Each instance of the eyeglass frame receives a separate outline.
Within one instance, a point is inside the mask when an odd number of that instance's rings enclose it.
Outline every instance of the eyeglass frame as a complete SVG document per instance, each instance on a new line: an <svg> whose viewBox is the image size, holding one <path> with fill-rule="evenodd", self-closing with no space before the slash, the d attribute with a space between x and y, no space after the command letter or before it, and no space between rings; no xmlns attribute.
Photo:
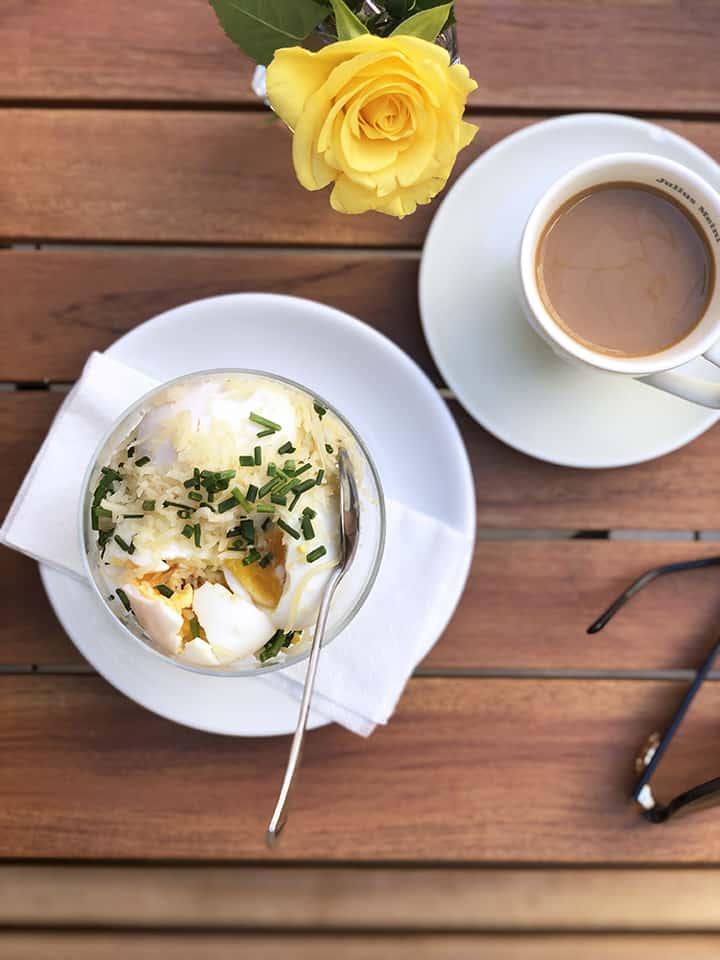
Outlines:
<svg viewBox="0 0 720 960"><path fill-rule="evenodd" d="M636 761L636 769L642 772L631 793L632 799L641 807L643 817L651 823L664 823L680 810L697 801L716 794L720 795L720 777L706 781L676 796L668 804L659 804L654 797L650 781L671 741L681 724L702 684L709 674L720 651L720 637L718 637L696 674L669 724L662 735L651 734ZM720 565L720 555L707 558L664 565L650 570L638 578L612 602L609 606L587 629L587 633L592 635L601 631L628 601L647 585L664 575Z"/></svg>

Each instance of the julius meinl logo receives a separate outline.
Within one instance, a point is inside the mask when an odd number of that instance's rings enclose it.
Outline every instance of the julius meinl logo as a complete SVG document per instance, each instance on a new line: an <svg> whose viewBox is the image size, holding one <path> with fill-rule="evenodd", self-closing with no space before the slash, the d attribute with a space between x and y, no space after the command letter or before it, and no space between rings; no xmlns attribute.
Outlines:
<svg viewBox="0 0 720 960"><path fill-rule="evenodd" d="M667 187L671 190L679 194L693 206L697 208L699 214L705 221L716 243L720 243L720 228L709 212L703 204L698 204L695 198L690 194L680 185L667 180L663 177L658 177L656 182Z"/></svg>

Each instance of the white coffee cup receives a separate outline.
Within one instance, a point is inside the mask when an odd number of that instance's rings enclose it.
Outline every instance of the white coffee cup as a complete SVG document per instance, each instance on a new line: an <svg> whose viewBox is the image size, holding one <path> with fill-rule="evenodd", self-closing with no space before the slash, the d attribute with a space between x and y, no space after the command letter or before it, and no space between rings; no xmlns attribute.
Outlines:
<svg viewBox="0 0 720 960"><path fill-rule="evenodd" d="M720 383L687 375L682 367L701 357L720 367L720 194L699 176L681 164L651 154L635 153L616 153L602 156L576 167L558 180L544 193L529 217L523 235L520 254L521 285L526 313L531 325L551 346L557 355L571 362L586 364L608 373L635 378L684 399L720 410ZM684 339L662 351L645 356L621 357L596 351L572 338L555 320L545 306L537 285L536 268L537 250L547 223L564 203L584 190L609 182L640 183L665 193L684 208L704 232L714 259L714 289L701 321Z"/></svg>

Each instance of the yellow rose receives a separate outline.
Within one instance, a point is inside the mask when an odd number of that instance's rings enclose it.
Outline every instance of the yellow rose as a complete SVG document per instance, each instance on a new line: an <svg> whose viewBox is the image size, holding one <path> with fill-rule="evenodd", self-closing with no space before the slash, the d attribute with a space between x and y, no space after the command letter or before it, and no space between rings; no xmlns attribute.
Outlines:
<svg viewBox="0 0 720 960"><path fill-rule="evenodd" d="M300 47L278 49L266 73L267 94L275 111L293 131L293 163L298 180L307 190L318 190L334 182L330 203L338 212L355 214L373 210L399 217L414 213L417 204L427 203L442 190L449 177L459 150L471 143L477 127L462 120L467 96L477 86L463 65L450 65L448 52L434 44L411 36L379 37L368 34L346 41L333 43L314 53Z"/></svg>

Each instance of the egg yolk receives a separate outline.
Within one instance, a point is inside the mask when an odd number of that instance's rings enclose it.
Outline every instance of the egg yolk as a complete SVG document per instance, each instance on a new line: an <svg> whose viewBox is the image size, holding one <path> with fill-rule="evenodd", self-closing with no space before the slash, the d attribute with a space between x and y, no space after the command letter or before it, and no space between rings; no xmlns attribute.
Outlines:
<svg viewBox="0 0 720 960"><path fill-rule="evenodd" d="M285 564L287 556L287 548L282 531L274 526L268 532L260 549L266 553L271 553L273 558L271 563L264 567L258 562L245 566L241 559L226 561L225 565L255 603L259 606L275 609L281 599L285 582Z"/></svg>

